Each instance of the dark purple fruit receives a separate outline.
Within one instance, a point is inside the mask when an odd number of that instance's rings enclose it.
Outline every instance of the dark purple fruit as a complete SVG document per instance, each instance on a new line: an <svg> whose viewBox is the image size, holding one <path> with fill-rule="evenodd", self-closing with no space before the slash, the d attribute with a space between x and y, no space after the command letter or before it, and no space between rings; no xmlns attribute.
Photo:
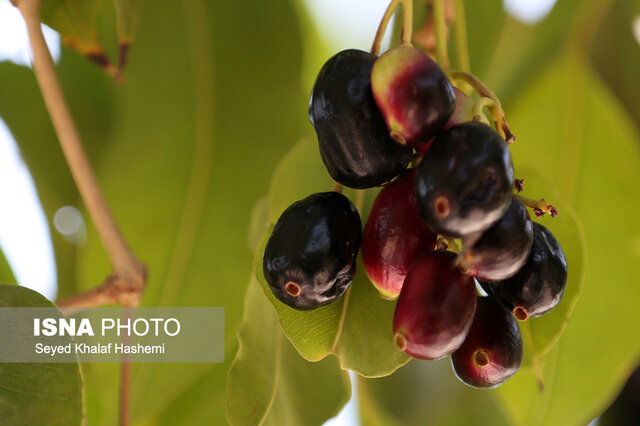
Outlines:
<svg viewBox="0 0 640 426"><path fill-rule="evenodd" d="M309 103L309 117L316 130L321 155L328 172L335 181L352 188L367 188L377 186L390 181L406 168L412 156L411 148L400 146L390 137L383 118L375 102L371 88L370 74L376 57L368 52L353 49L340 52L327 61L318 75Z"/></svg>
<svg viewBox="0 0 640 426"><path fill-rule="evenodd" d="M372 87L376 101L385 119L392 137L402 144L413 146L426 142L442 130L454 111L455 103L455 94L452 86L443 70L424 51L409 45L400 45L386 52L376 62L371 73Z"/></svg>
<svg viewBox="0 0 640 426"><path fill-rule="evenodd" d="M416 173L415 189L422 216L430 227L437 232L450 237L461 237L483 231L488 228L502 216L508 208L512 197L513 175L513 166L509 149L499 134L487 125L477 122L468 122L454 126L437 136L423 157Z"/></svg>
<svg viewBox="0 0 640 426"><path fill-rule="evenodd" d="M489 388L498 386L515 374L521 365L523 353L523 345L517 322L509 312L498 302L489 297L479 297L474 318L468 334L463 344L451 356L453 369L460 380L471 387L480 388Z"/></svg>
<svg viewBox="0 0 640 426"><path fill-rule="evenodd" d="M361 240L361 222L358 212L348 198L337 192L326 192L314 194L288 207L279 218L266 245L263 257L263 273L275 296L284 303L294 308L304 310L313 309L331 303L343 295L354 277L356 265L356 259Z"/></svg>
<svg viewBox="0 0 640 426"><path fill-rule="evenodd" d="M566 286L567 276L567 265L565 256L559 243L547 228L534 221L533 226L533 243L527 261L517 274L503 281L495 282L479 281L485 291L499 300L520 320L538 316L548 312L560 302Z"/></svg>
<svg viewBox="0 0 640 426"><path fill-rule="evenodd" d="M451 252L441 251L434 251L417 256L407 274L395 309L393 328L396 346L411 356L422 359L437 359L450 354L462 344L471 325L476 306L476 289L473 278L462 273L456 266L457 255Z"/></svg>
<svg viewBox="0 0 640 426"><path fill-rule="evenodd" d="M455 108L453 113L444 127L443 131L458 124L460 124L472 120L473 116L473 108L475 104L475 101L460 90L455 87L453 88L455 95ZM433 140L432 138L430 141L416 147L418 157L422 157L427 150Z"/></svg>
<svg viewBox="0 0 640 426"><path fill-rule="evenodd" d="M533 239L533 227L528 210L517 198L513 196L508 210L498 221L478 237L474 235L462 239L463 244L464 258L466 265L469 269L467 273L479 279L487 281L496 281L503 280L512 276L524 265L530 251Z"/></svg>
<svg viewBox="0 0 640 426"><path fill-rule="evenodd" d="M401 177L380 191L375 200L364 229L362 243L362 255L365 271L383 298L394 299L398 297L408 270L415 257L421 252L429 251L434 249L437 235L426 225L420 216L419 210L414 191L414 170L407 170Z"/></svg>

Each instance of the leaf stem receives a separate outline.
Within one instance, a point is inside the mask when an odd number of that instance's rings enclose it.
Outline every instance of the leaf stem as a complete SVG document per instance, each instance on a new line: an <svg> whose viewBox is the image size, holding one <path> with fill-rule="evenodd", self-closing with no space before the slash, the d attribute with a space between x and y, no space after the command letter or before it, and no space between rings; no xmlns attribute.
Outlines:
<svg viewBox="0 0 640 426"><path fill-rule="evenodd" d="M448 44L447 35L447 26L445 14L445 5L444 0L433 0L433 9L434 17L433 15L435 29L436 51L436 59L440 66L446 69L450 66L449 62L447 44Z"/></svg>
<svg viewBox="0 0 640 426"><path fill-rule="evenodd" d="M110 279L105 282L114 285L126 283L135 287L140 295L144 287L146 272L144 266L136 259L118 228L100 189L83 147L72 117L65 100L56 74L51 56L43 36L39 15L40 0L16 0L15 4L23 16L26 24L33 53L33 69L48 111L64 154L81 196L94 223L113 266L114 272L120 279ZM139 297L133 298L118 298L122 304L137 304ZM96 293L96 301L101 300Z"/></svg>

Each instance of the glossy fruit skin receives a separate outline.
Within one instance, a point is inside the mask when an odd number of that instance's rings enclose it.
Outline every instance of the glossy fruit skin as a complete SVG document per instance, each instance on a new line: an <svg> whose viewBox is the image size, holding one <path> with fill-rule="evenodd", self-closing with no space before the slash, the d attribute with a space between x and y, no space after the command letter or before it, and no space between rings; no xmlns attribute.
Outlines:
<svg viewBox="0 0 640 426"><path fill-rule="evenodd" d="M420 216L419 209L413 188L415 174L414 170L408 170L395 181L380 191L375 200L366 223L363 233L362 246L362 257L365 270L370 279L379 291L382 297L388 299L396 299L400 293L408 269L416 256L421 252L434 250L437 236L424 222Z"/></svg>
<svg viewBox="0 0 640 426"><path fill-rule="evenodd" d="M441 358L453 352L463 343L472 322L476 306L476 289L473 278L462 273L456 266L457 254L439 250L419 255L409 269L395 309L393 329L397 346L413 357L428 360Z"/></svg>
<svg viewBox="0 0 640 426"><path fill-rule="evenodd" d="M468 274L485 281L498 281L506 279L517 273L527 260L533 241L533 225L528 210L517 198L513 197L508 209L500 219L478 237L474 236L462 238L465 262L469 268Z"/></svg>
<svg viewBox="0 0 640 426"><path fill-rule="evenodd" d="M524 265L517 274L506 280L495 282L479 281L485 291L496 298L520 320L541 315L551 310L560 302L566 286L568 270L565 256L559 243L548 229L538 223L533 222L533 242L530 253Z"/></svg>
<svg viewBox="0 0 640 426"><path fill-rule="evenodd" d="M317 77L309 104L309 117L316 130L321 156L329 173L334 180L348 187L362 189L381 185L390 181L406 168L412 156L412 149L398 145L390 136L383 118L375 102L371 89L370 74L376 57L368 52L352 49L339 52L325 63Z"/></svg>
<svg viewBox="0 0 640 426"><path fill-rule="evenodd" d="M357 211L349 199L337 192L326 192L313 194L287 208L279 218L266 245L263 257L263 273L274 295L281 301L291 307L302 310L309 310L331 303L343 295L355 275L356 259L361 240L361 221ZM300 294L294 297L286 291L285 286L291 281L300 287Z"/></svg>
<svg viewBox="0 0 640 426"><path fill-rule="evenodd" d="M407 45L400 45L389 50L377 60L371 73L372 88L377 103L385 119L390 132L400 143L413 146L426 142L442 130L454 111L455 105L455 94L453 88L446 75L436 62L420 49Z"/></svg>
<svg viewBox="0 0 640 426"><path fill-rule="evenodd" d="M470 330L463 344L451 356L452 365L455 373L462 382L474 388L490 388L495 387L503 383L517 372L522 362L523 352L523 345L517 321L499 302L489 297L479 297L475 314Z"/></svg>
<svg viewBox="0 0 640 426"><path fill-rule="evenodd" d="M477 122L467 122L452 127L437 136L423 157L416 171L415 189L422 216L429 226L437 232L450 237L461 237L483 231L488 228L500 218L508 208L511 200L514 175L512 160L509 149L498 133L487 125ZM438 207L441 200L445 200L446 210Z"/></svg>

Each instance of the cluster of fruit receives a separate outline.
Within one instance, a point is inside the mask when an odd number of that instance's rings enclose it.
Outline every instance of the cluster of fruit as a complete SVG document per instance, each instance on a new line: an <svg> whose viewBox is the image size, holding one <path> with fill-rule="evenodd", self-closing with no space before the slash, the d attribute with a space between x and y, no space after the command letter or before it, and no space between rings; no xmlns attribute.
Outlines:
<svg viewBox="0 0 640 426"><path fill-rule="evenodd" d="M526 207L514 193L514 173L510 151L504 137L483 122L472 120L475 101L453 86L444 71L424 51L404 43L379 57L360 50L345 50L332 57L319 72L309 104L309 115L317 133L321 156L331 177L340 185L360 189L383 185L372 207L363 232L358 209L338 191L314 194L286 209L277 222L263 253L263 269L265 277L277 299L296 309L312 309L331 303L344 294L355 275L356 260L361 244L364 267L370 279L385 299L398 299L393 322L394 340L399 349L419 359L437 359L450 354L456 375L473 387L495 387L517 372L522 359L522 343L517 321L544 314L560 302L567 276L567 264L560 245L546 228L532 221ZM476 278L489 296L478 297Z"/></svg>

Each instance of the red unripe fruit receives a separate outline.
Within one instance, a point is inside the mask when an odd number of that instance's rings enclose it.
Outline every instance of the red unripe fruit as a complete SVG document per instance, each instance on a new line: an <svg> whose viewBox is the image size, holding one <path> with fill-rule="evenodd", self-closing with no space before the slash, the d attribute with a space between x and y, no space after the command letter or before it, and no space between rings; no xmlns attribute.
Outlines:
<svg viewBox="0 0 640 426"><path fill-rule="evenodd" d="M414 357L422 359L438 359L455 351L464 341L471 325L476 307L476 289L473 279L460 271L457 267L457 257L455 253L438 250L418 256L410 268L404 282L395 310L393 327L395 342L399 349Z"/></svg>
<svg viewBox="0 0 640 426"><path fill-rule="evenodd" d="M400 178L381 190L375 200L364 229L362 244L362 257L366 273L383 298L390 299L396 299L400 293L407 272L414 259L419 253L434 250L437 236L435 232L429 228L421 217L414 190L414 170L407 170Z"/></svg>
<svg viewBox="0 0 640 426"><path fill-rule="evenodd" d="M402 144L415 146L426 142L442 130L452 114L455 106L455 95L452 86L443 70L423 51L410 45L400 45L386 52L374 64L371 75L372 90L377 104L384 117L392 137Z"/></svg>

